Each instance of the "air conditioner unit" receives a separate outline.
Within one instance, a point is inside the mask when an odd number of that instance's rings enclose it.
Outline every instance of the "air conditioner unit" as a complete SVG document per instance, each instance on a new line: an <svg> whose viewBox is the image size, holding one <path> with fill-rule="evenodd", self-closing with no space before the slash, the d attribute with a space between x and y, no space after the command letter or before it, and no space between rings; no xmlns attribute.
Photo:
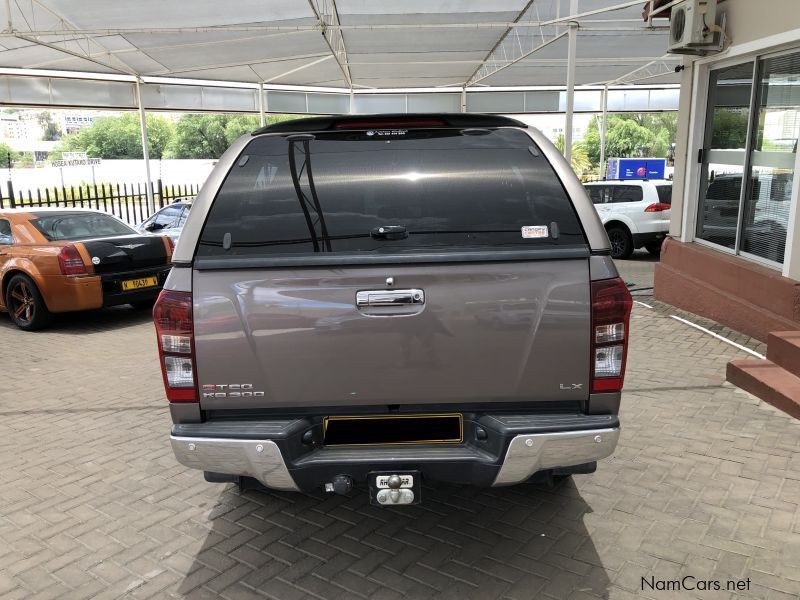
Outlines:
<svg viewBox="0 0 800 600"><path fill-rule="evenodd" d="M706 54L721 50L722 35L721 28L716 25L717 7L717 0L685 0L673 6L671 10L668 52L678 54Z"/></svg>

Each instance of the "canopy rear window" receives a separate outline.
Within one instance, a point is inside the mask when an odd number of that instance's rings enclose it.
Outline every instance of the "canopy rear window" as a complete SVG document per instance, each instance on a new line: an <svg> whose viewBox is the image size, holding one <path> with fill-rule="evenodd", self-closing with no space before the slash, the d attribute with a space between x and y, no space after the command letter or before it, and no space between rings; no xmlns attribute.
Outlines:
<svg viewBox="0 0 800 600"><path fill-rule="evenodd" d="M256 137L238 158L217 195L201 235L198 257L301 255L320 253L399 253L455 250L524 249L540 247L585 246L585 238L572 204L552 168L529 136L517 129L477 130L420 130L388 129Z"/></svg>

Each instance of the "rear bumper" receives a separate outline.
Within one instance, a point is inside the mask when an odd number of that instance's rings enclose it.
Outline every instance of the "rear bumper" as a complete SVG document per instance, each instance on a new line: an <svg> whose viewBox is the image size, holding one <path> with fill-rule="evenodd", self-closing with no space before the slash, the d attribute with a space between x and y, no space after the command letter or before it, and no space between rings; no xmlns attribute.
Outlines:
<svg viewBox="0 0 800 600"><path fill-rule="evenodd" d="M632 234L634 247L640 248L646 245L646 244L662 242L668 233L665 231L658 231L656 232L648 232Z"/></svg>
<svg viewBox="0 0 800 600"><path fill-rule="evenodd" d="M104 274L100 275L103 295L103 306L107 307L153 300L157 298L171 269L171 265L157 267L152 267L128 272ZM147 277L156 277L158 282L156 286L127 291L122 290L122 282L127 280L144 278Z"/></svg>
<svg viewBox="0 0 800 600"><path fill-rule="evenodd" d="M307 418L255 422L229 421L174 425L171 437L172 448L178 462L188 467L205 471L253 478L269 488L291 491L318 491L337 474L349 475L356 481L364 481L371 471L410 470L420 471L426 479L481 486L504 486L526 481L538 472L563 469L595 462L611 455L616 448L620 429L616 415L484 415L464 415L475 419L469 422L487 432L486 439L476 439L473 426L465 428L465 443L449 445L396 445L361 447L342 446L332 447L301 443L302 434L314 426Z"/></svg>

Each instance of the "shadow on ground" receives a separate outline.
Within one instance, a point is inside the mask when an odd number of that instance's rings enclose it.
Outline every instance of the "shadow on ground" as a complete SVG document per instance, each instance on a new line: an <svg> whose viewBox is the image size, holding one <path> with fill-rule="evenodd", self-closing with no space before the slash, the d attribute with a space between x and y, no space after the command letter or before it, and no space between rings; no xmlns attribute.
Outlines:
<svg viewBox="0 0 800 600"><path fill-rule="evenodd" d="M69 335L91 333L100 333L135 326L152 320L152 309L137 309L127 305L124 305L96 310L53 314L53 320L44 331L48 333L65 334ZM14 324L7 313L0 313L0 330L20 331Z"/></svg>
<svg viewBox="0 0 800 600"><path fill-rule="evenodd" d="M288 494L271 492L239 492L237 487L229 486L208 514L214 525L177 592L189 598L205 598L221 592L225 597L255 597L259 592L283 599L310 597L335 598L534 598L542 592L561 599L578 590L605 598L610 583L582 517L591 510L570 479L554 488L528 484L508 488L484 489L441 484L425 485L422 505L402 508L380 508L369 505L366 488L358 488L349 496Z"/></svg>

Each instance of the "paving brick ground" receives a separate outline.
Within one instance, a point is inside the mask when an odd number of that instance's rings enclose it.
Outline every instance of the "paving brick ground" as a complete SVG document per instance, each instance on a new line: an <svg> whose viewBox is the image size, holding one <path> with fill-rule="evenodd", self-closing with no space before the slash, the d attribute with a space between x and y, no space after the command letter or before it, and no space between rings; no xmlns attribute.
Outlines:
<svg viewBox="0 0 800 600"><path fill-rule="evenodd" d="M550 598L798 598L800 590L800 423L723 382L725 362L746 354L668 317L667 308L636 305L633 313L631 355L622 412L624 427L617 453L590 476L578 476L554 489L531 485L496 490L426 485L423 506L401 509L371 508L362 489L350 497L236 491L234 487L209 484L174 461L167 440L169 419L162 393L153 333L147 315L123 308L63 318L48 333L20 333L0 316L0 592L1 598L148 598L152 597L227 598ZM748 592L655 592L642 588L641 577L669 580L686 575L705 580L751 580ZM640 256L622 266L626 277L646 277L652 262Z"/></svg>

